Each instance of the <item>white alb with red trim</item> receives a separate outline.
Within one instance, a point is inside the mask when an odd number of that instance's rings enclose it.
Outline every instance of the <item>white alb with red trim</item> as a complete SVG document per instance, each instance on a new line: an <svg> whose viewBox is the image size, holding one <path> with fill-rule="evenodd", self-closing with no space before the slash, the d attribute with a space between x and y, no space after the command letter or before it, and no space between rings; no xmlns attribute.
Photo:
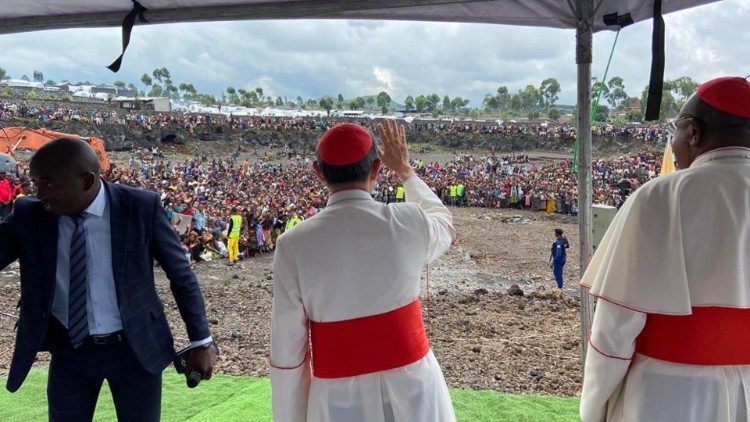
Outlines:
<svg viewBox="0 0 750 422"><path fill-rule="evenodd" d="M271 374L274 420L286 422L319 422L338 421L378 422L387 421L430 422L455 421L454 414L446 383L432 351L416 362L394 369L345 378L317 378L312 375L308 350L308 321L325 322L342 321L382 314L409 305L419 296L421 274L426 264L436 259L449 248L454 236L451 214L425 183L415 176L404 182L407 203L385 205L374 201L367 192L359 190L342 191L331 196L325 209L280 237L274 260L274 301L271 346Z"/></svg>
<svg viewBox="0 0 750 422"><path fill-rule="evenodd" d="M590 337L581 402L582 421L684 421L688 422L748 420L750 401L750 365L705 366L678 364L652 358L636 352L635 340L647 324L647 314L691 315L694 307L750 308L750 148L723 148L708 152L697 158L691 167L651 181L636 191L618 212L583 277L581 284L599 298Z"/></svg>

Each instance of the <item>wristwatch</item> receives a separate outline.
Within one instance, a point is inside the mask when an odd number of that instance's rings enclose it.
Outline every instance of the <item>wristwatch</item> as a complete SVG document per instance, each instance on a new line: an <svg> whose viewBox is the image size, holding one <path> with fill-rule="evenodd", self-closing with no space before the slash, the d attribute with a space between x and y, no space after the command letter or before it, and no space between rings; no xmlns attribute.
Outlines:
<svg viewBox="0 0 750 422"><path fill-rule="evenodd" d="M208 342L199 346L194 347L197 349L199 348L203 348L205 349L210 348L213 344L215 347L214 341L209 341L211 342Z"/></svg>
<svg viewBox="0 0 750 422"><path fill-rule="evenodd" d="M197 346L193 349L208 349L213 348L213 350L215 354L215 356L218 356L219 352L218 346L217 346L215 340L214 342L213 340L209 342L199 346Z"/></svg>

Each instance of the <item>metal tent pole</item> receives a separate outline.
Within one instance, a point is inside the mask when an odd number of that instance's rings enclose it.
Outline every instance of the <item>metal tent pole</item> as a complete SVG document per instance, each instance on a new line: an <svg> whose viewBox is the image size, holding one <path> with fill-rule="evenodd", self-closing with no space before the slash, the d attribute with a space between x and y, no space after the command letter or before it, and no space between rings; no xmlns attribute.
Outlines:
<svg viewBox="0 0 750 422"><path fill-rule="evenodd" d="M580 258L579 271L579 277L582 276L591 258L593 250L592 219L592 168L591 145L592 140L591 131L591 70L593 33L592 29L593 5L593 0L576 0L577 23L576 38L576 55L578 88L577 105L577 134L579 142L577 178L578 182L579 254ZM594 303L586 288L581 288L580 314L581 330L581 349L582 365L585 361L588 343L588 337L593 317Z"/></svg>

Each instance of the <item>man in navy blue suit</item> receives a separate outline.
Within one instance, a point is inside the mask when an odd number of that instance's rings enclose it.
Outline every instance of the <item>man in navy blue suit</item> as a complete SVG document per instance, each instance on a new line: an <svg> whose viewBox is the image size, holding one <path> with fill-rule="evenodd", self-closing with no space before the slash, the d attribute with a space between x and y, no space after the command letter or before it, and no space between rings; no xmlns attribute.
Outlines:
<svg viewBox="0 0 750 422"><path fill-rule="evenodd" d="M99 161L93 149L82 140L63 138L48 143L36 152L30 161L30 176L37 189L36 198L28 197L18 201L12 214L0 224L0 269L19 259L21 271L20 314L14 352L7 382L8 391L15 392L27 376L38 351L47 350L51 353L47 391L50 421L91 421L101 386L105 378L110 387L119 421L159 421L161 405L161 372L175 357L174 342L153 280L154 258L165 271L194 350L188 362L188 373L195 370L204 379L210 379L213 367L210 345L212 340L207 323L204 301L196 278L183 254L180 242L166 218L157 194L105 182L100 177Z"/></svg>

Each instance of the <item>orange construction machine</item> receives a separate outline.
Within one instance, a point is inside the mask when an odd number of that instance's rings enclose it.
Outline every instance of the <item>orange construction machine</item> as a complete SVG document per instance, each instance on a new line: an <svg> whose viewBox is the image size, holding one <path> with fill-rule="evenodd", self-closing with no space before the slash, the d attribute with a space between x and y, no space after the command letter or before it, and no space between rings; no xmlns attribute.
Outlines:
<svg viewBox="0 0 750 422"><path fill-rule="evenodd" d="M31 129L23 127L12 127L0 128L0 153L6 153L12 155L16 149L23 148L36 150L48 142L57 138L65 137L70 138L78 138L84 140L93 148L99 159L102 171L107 171L110 167L110 163L107 156L103 140L95 137L85 137L78 135L57 132L44 129Z"/></svg>

